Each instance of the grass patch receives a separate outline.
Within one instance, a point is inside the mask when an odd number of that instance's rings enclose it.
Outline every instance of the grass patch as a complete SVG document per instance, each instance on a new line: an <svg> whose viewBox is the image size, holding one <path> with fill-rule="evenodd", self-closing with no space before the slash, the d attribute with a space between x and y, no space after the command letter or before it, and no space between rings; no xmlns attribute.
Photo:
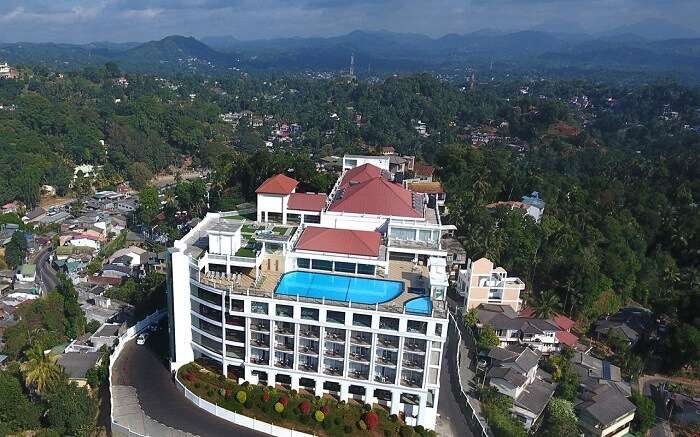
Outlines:
<svg viewBox="0 0 700 437"><path fill-rule="evenodd" d="M188 389L200 397L223 408L279 426L320 436L369 436L373 437L413 435L417 437L431 437L437 435L432 431L428 431L419 426L414 428L404 425L398 417L389 415L383 408L372 409L369 405L354 402L346 403L291 391L246 383L240 385L222 375L205 369L197 363L189 363L178 371L177 377ZM368 414L375 415L376 423L372 429L366 429ZM277 403L284 404L282 408L276 407Z"/></svg>
<svg viewBox="0 0 700 437"><path fill-rule="evenodd" d="M272 233L273 233L281 236L286 234L288 228L284 227L275 227L272 229Z"/></svg>
<svg viewBox="0 0 700 437"><path fill-rule="evenodd" d="M242 247L240 248L239 248L235 255L236 256L244 257L255 258L256 254L255 250L247 247Z"/></svg>

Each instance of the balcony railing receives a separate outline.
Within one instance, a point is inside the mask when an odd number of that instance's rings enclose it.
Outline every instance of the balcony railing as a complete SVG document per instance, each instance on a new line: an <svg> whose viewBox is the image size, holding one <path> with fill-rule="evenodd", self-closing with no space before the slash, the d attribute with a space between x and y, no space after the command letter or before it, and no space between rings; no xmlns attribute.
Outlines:
<svg viewBox="0 0 700 437"><path fill-rule="evenodd" d="M323 371L324 374L335 376L341 376L342 374L342 368L340 367L325 367Z"/></svg>

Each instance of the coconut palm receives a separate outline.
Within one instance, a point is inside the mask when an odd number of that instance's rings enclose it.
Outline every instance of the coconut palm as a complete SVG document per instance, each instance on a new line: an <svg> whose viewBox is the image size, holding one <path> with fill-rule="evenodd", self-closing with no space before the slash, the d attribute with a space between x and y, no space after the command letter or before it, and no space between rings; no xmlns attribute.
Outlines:
<svg viewBox="0 0 700 437"><path fill-rule="evenodd" d="M538 297L533 300L530 304L534 313L538 318L547 319L553 317L556 313L560 311L560 303L559 298L553 291L549 290L540 293Z"/></svg>
<svg viewBox="0 0 700 437"><path fill-rule="evenodd" d="M45 393L46 389L62 378L64 372L62 367L57 362L58 356L51 353L45 353L41 344L35 344L25 353L26 361L20 364L20 368L25 378L25 383L27 387L34 389L37 393L41 394Z"/></svg>

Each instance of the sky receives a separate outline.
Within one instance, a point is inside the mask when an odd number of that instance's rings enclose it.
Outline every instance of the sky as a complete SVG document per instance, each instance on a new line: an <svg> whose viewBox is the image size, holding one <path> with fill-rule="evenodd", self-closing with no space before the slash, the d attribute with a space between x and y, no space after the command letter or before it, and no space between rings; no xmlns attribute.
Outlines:
<svg viewBox="0 0 700 437"><path fill-rule="evenodd" d="M700 0L343 0L0 0L0 42L46 42L83 43L97 41L148 41L175 34L198 37L230 35L243 40L285 37L330 36L343 34L357 29L420 33L436 37L449 33L466 33L483 29L506 31L536 29L598 33L642 21L661 20L683 27L694 29L700 21Z"/></svg>

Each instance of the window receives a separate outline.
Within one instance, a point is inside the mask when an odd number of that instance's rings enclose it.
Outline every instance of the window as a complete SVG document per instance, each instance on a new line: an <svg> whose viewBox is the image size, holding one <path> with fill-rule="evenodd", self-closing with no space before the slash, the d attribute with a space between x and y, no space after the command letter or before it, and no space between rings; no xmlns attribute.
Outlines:
<svg viewBox="0 0 700 437"><path fill-rule="evenodd" d="M317 321L319 318L319 309L301 307L301 317L302 319L311 320Z"/></svg>
<svg viewBox="0 0 700 437"><path fill-rule="evenodd" d="M355 273L356 264L352 263L339 262L335 262L335 271L345 273Z"/></svg>
<svg viewBox="0 0 700 437"><path fill-rule="evenodd" d="M332 271L333 262L329 261L313 259L312 262L312 269L317 270Z"/></svg>
<svg viewBox="0 0 700 437"><path fill-rule="evenodd" d="M192 326L201 330L207 333L215 336L221 338L222 334L222 328L218 326L204 320L200 319L194 315L191 315L191 320Z"/></svg>
<svg viewBox="0 0 700 437"><path fill-rule="evenodd" d="M327 314L326 320L330 323L345 324L345 313L336 311L328 311Z"/></svg>
<svg viewBox="0 0 700 437"><path fill-rule="evenodd" d="M434 233L430 230L419 230L419 234L418 237L419 241L426 242L435 242Z"/></svg>
<svg viewBox="0 0 700 437"><path fill-rule="evenodd" d="M251 312L259 314L268 314L268 303L262 302L251 302Z"/></svg>
<svg viewBox="0 0 700 437"><path fill-rule="evenodd" d="M276 304L276 314L277 316L288 317L293 317L293 307L289 305L282 305L278 304L277 306Z"/></svg>
<svg viewBox="0 0 700 437"><path fill-rule="evenodd" d="M297 261L297 267L301 269L309 269L310 267L310 260L306 258L298 258Z"/></svg>
<svg viewBox="0 0 700 437"><path fill-rule="evenodd" d="M231 307L231 311L240 312L244 311L244 303L242 300L232 299L230 302Z"/></svg>
<svg viewBox="0 0 700 437"><path fill-rule="evenodd" d="M371 315L358 314L354 314L353 317L353 325L356 326L367 327L371 327L372 317Z"/></svg>
<svg viewBox="0 0 700 437"><path fill-rule="evenodd" d="M435 328L435 335L438 336L442 336L442 332L443 326L441 323L436 323Z"/></svg>
<svg viewBox="0 0 700 437"><path fill-rule="evenodd" d="M390 237L399 240L410 240L412 241L416 239L416 230L407 228L391 228Z"/></svg>
<svg viewBox="0 0 700 437"><path fill-rule="evenodd" d="M345 162L345 166L351 168L355 168L357 165L357 160L355 159L346 159Z"/></svg>
<svg viewBox="0 0 700 437"><path fill-rule="evenodd" d="M362 264L358 264L357 266L357 270L358 274L366 275L370 275L374 276L375 272L375 266L371 265Z"/></svg>
<svg viewBox="0 0 700 437"><path fill-rule="evenodd" d="M399 319L395 318L385 317L380 317L380 322L379 326L381 330L382 329L398 331L399 327Z"/></svg>
<svg viewBox="0 0 700 437"><path fill-rule="evenodd" d="M221 355L222 347L220 342L214 340L207 337L203 336L199 333L193 330L192 334L192 338L193 342L199 345L204 348L214 352Z"/></svg>
<svg viewBox="0 0 700 437"><path fill-rule="evenodd" d="M440 364L440 352L438 351L431 351L430 360L430 365L432 365L436 366Z"/></svg>

